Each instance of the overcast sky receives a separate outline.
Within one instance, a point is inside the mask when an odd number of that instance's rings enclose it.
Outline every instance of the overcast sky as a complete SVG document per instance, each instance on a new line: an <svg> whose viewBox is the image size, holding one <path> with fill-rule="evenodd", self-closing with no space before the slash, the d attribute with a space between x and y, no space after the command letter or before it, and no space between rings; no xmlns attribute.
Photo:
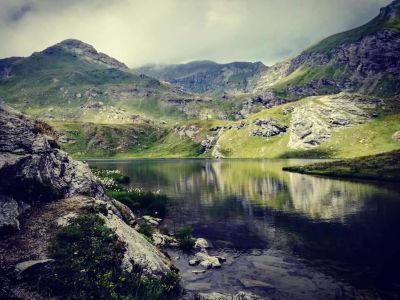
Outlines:
<svg viewBox="0 0 400 300"><path fill-rule="evenodd" d="M240 61L261 61L268 65L292 56L328 35L349 29L367 22L379 13L379 8L388 4L392 0L0 0L0 57L17 56L26 56L68 38L76 38L93 45L96 49L118 59L132 67L150 63L179 63L200 59L211 59L219 62Z"/></svg>

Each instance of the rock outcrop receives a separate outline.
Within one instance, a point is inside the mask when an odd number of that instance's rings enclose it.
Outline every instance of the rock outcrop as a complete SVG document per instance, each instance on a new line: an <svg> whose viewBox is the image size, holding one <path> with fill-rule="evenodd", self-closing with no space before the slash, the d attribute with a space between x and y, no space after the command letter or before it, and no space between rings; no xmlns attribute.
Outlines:
<svg viewBox="0 0 400 300"><path fill-rule="evenodd" d="M133 228L127 224L118 216L114 214L109 214L104 218L106 226L114 230L119 239L125 243L125 251L122 263L122 267L126 272L131 272L135 269L139 268L144 275L155 277L159 277L171 271L171 261L163 254L159 251L139 233Z"/></svg>
<svg viewBox="0 0 400 300"><path fill-rule="evenodd" d="M353 94L341 93L342 94L311 98L294 109L292 113L291 123L289 129L290 139L288 144L289 148L298 149L307 149L315 147L321 144L329 139L333 132L347 127L351 127L356 125L365 123L376 115L376 109L383 105L380 99Z"/></svg>
<svg viewBox="0 0 400 300"><path fill-rule="evenodd" d="M255 129L250 132L250 136L254 136L271 137L279 135L286 132L288 127L285 125L279 124L276 120L272 119L259 119L254 122L259 128Z"/></svg>
<svg viewBox="0 0 400 300"><path fill-rule="evenodd" d="M395 132L392 136L392 139L397 142L400 142L400 131Z"/></svg>
<svg viewBox="0 0 400 300"><path fill-rule="evenodd" d="M44 134L43 129L33 121L3 105L0 109L0 193L14 199L13 206L11 200L1 202L9 208L14 207L12 214L7 215L17 217L17 212L23 211L27 204L32 205L40 201L45 201L80 195L85 195L97 198L104 198L104 190L95 180L87 164L71 159L68 154L60 150L54 139ZM19 208L14 208L17 203ZM10 218L7 222L11 222Z"/></svg>

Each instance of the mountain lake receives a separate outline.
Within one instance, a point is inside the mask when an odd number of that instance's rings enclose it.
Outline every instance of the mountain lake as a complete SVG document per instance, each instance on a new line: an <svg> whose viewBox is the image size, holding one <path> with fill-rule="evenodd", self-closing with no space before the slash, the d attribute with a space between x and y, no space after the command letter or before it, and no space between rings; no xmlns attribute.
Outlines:
<svg viewBox="0 0 400 300"><path fill-rule="evenodd" d="M189 294L196 292L210 292L233 293L247 291L271 299L367 299L382 298L397 299L400 288L400 187L394 184L333 179L283 172L281 167L310 163L316 160L252 160L248 159L226 160L198 159L147 159L143 160L90 160L89 165L102 169L117 169L131 178L130 187L159 192L168 196L167 212L162 224L172 231L187 224L193 225L193 236L207 239L212 246L208 253L222 256L227 259L220 269L211 269L199 274L191 272L201 268L189 266L188 262L192 256L177 250L167 249L182 278L182 284Z"/></svg>

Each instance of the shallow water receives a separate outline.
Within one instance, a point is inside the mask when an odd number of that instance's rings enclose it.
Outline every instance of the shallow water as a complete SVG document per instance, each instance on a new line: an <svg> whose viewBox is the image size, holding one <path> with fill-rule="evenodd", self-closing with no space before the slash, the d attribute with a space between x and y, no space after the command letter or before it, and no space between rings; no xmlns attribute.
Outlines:
<svg viewBox="0 0 400 300"><path fill-rule="evenodd" d="M167 194L171 198L163 225L171 229L187 224L193 224L195 236L207 238L213 245L212 254L217 253L227 257L227 262L218 270L208 270L205 274L196 275L191 272L197 268L188 266L188 257L180 252L169 251L176 265L180 270L186 290L232 292L244 290L273 299L343 299L364 297L398 299L400 288L400 187L373 183L345 181L284 172L280 169L284 166L311 163L307 160L216 160L184 159L180 160L141 160L89 161L94 167L118 169L132 179L130 185Z"/></svg>

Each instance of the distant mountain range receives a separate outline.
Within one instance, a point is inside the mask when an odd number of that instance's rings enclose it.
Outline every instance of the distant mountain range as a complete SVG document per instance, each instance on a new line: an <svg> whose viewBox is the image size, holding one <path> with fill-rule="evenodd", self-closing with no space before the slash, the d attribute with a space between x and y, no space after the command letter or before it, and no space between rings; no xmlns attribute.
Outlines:
<svg viewBox="0 0 400 300"><path fill-rule="evenodd" d="M381 10L377 17L361 27L329 37L306 50L296 57L272 66L266 66L260 62L236 62L221 64L211 61L198 61L173 65L149 65L134 69L105 54L97 52L94 47L78 40L66 40L28 57L13 57L0 60L0 100L30 115L47 120L59 131L63 146L77 156L197 156L232 157L277 157L294 156L341 157L356 156L354 149L370 154L398 148L400 144L392 137L399 130L400 60L400 0L395 1ZM342 143L339 138L354 131L360 133L356 145Z"/></svg>
<svg viewBox="0 0 400 300"><path fill-rule="evenodd" d="M159 79L171 82L171 83L182 87L191 92L198 93L212 92L220 93L229 90L246 90L249 82L254 76L268 69L263 63L259 62L254 63L244 62L236 62L225 64L221 64L211 61L194 61L185 64L167 65L150 65L141 67L134 70L135 72Z"/></svg>

